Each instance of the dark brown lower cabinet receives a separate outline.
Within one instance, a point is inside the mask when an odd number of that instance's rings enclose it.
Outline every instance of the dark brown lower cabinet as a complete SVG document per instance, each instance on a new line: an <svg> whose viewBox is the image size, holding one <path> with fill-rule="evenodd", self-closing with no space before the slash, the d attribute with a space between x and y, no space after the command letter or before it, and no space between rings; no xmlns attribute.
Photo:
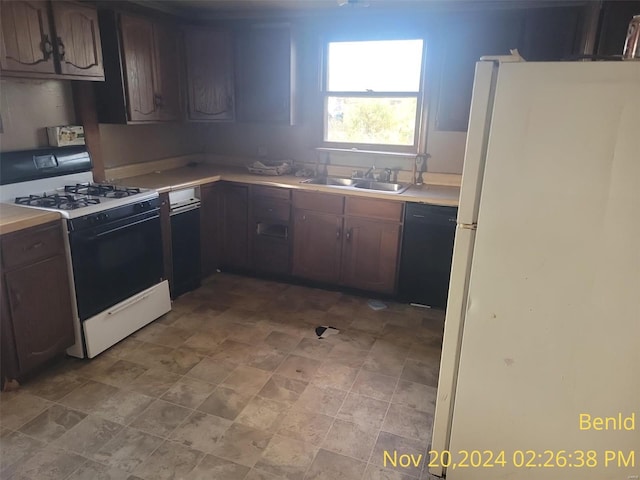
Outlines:
<svg viewBox="0 0 640 480"><path fill-rule="evenodd" d="M251 185L251 200L250 225L252 230L251 234L252 244L251 244L253 267L257 273L281 275L289 275L291 271L290 253L291 249L291 209L290 190L285 188Z"/></svg>
<svg viewBox="0 0 640 480"><path fill-rule="evenodd" d="M346 217L345 222L345 237L342 261L342 282L346 285L363 290L387 293L394 293L400 238L400 224L376 220L353 217Z"/></svg>
<svg viewBox="0 0 640 480"><path fill-rule="evenodd" d="M283 188L220 182L216 182L200 187L201 211L201 252L203 276L212 275L217 268L283 276L290 275L327 284L341 285L362 290L390 294L395 293L403 212L403 202L300 191Z"/></svg>
<svg viewBox="0 0 640 480"><path fill-rule="evenodd" d="M221 232L220 267L236 270L246 270L250 269L249 240L249 219L248 215L249 199L248 186L228 183L220 185L221 191L220 224Z"/></svg>
<svg viewBox="0 0 640 480"><path fill-rule="evenodd" d="M395 293L397 273L403 204L399 202L358 197L345 197L311 192L293 192L294 224L293 275L299 277L326 283L337 284L362 290L391 294Z"/></svg>
<svg viewBox="0 0 640 480"><path fill-rule="evenodd" d="M340 266L342 247L342 216L330 213L323 213L305 210L296 210L294 214L293 270L293 274L300 277L327 283L338 284L340 279Z"/></svg>
<svg viewBox="0 0 640 480"><path fill-rule="evenodd" d="M75 340L69 275L64 247L63 230L60 221L5 235L1 238L2 248L2 350L2 380L18 377L42 365L72 345Z"/></svg>
<svg viewBox="0 0 640 480"><path fill-rule="evenodd" d="M221 194L222 186L217 183L213 183L200 186L200 195L201 205L200 214L201 222L200 226L201 240L201 270L203 278L213 274L219 266L220 258L220 226Z"/></svg>

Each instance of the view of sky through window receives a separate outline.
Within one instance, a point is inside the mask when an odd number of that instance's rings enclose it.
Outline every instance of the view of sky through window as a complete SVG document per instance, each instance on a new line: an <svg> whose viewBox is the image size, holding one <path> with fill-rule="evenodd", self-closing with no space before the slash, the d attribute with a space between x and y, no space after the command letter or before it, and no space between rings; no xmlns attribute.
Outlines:
<svg viewBox="0 0 640 480"><path fill-rule="evenodd" d="M328 47L328 64L327 91L353 91L360 92L367 91L382 92L415 92L419 91L423 40L410 40L369 41L349 42L331 42Z"/></svg>

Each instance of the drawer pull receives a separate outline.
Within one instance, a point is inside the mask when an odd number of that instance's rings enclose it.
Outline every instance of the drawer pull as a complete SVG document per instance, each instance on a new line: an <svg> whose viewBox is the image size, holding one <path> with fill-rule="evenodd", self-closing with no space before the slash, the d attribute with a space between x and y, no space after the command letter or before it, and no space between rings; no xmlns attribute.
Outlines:
<svg viewBox="0 0 640 480"><path fill-rule="evenodd" d="M149 296L149 294L145 294L133 299L130 301L119 306L108 312L108 315L113 315L134 305L145 299Z"/></svg>
<svg viewBox="0 0 640 480"><path fill-rule="evenodd" d="M27 251L34 250L41 248L43 246L43 242L37 242L27 247L26 246L23 250L23 251Z"/></svg>

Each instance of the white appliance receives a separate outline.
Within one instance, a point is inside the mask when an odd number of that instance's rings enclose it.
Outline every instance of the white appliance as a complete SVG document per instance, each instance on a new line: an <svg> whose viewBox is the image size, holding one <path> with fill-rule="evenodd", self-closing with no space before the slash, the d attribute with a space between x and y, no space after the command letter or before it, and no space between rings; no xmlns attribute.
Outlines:
<svg viewBox="0 0 640 480"><path fill-rule="evenodd" d="M431 449L440 457L428 471L449 480L541 479L620 480L638 479L640 475L640 62L477 63L468 133ZM595 417L607 418L608 429L582 428L603 426L592 422ZM448 469L442 466L442 451L451 452Z"/></svg>
<svg viewBox="0 0 640 480"><path fill-rule="evenodd" d="M151 190L114 185L93 183L90 156L84 147L63 147L2 153L0 165L0 202L12 203L24 207L58 212L68 233L65 237L74 307L75 344L67 350L68 355L92 358L167 312L171 309L168 282L163 278L162 248L158 193Z"/></svg>

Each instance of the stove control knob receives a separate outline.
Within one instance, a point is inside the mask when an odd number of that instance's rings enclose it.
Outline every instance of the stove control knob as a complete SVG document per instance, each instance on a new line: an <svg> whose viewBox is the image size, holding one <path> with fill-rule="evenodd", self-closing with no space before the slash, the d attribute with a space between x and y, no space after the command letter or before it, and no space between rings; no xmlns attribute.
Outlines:
<svg viewBox="0 0 640 480"><path fill-rule="evenodd" d="M101 213L97 215L97 220L101 222L108 220L109 217L108 216L106 213Z"/></svg>
<svg viewBox="0 0 640 480"><path fill-rule="evenodd" d="M138 211L142 211L146 210L150 208L150 202L148 201L144 201L139 203L136 205Z"/></svg>

